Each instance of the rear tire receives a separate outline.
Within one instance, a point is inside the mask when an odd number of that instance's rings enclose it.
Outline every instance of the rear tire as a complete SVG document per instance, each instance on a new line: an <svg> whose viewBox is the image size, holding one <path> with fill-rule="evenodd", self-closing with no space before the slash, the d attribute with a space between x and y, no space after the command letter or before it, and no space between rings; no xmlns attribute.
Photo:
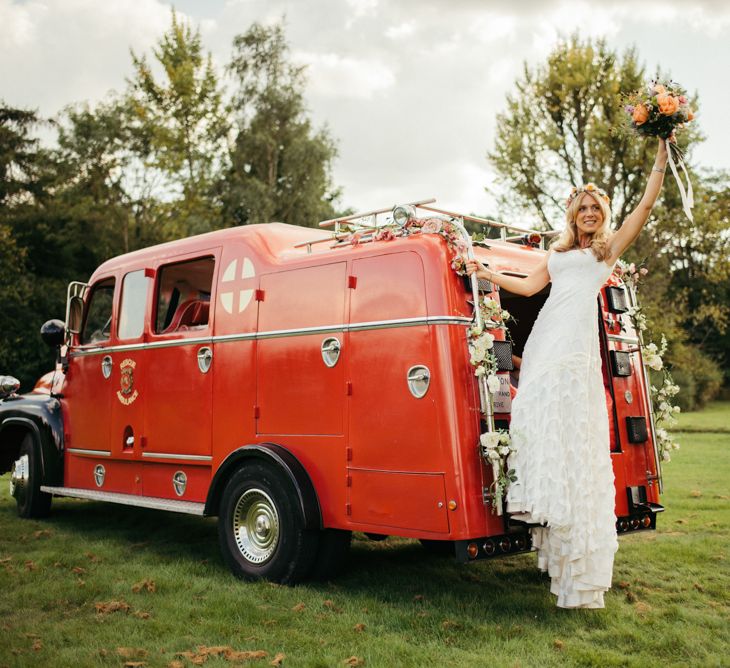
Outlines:
<svg viewBox="0 0 730 668"><path fill-rule="evenodd" d="M40 518L45 517L49 514L52 500L52 495L41 491L42 469L39 453L36 448L33 436L29 433L24 436L20 446L18 457L12 464L11 473L11 494L16 500L18 516L25 518Z"/></svg>
<svg viewBox="0 0 730 668"><path fill-rule="evenodd" d="M312 567L317 551L319 532L304 529L305 522L297 492L290 478L280 469L265 463L251 463L237 471L227 483L222 496L218 526L220 547L225 561L235 576L250 580L263 579L292 585L307 576Z"/></svg>
<svg viewBox="0 0 730 668"><path fill-rule="evenodd" d="M347 560L351 543L352 531L333 529L326 529L320 532L319 545L313 568L311 574L311 578L318 581L327 581L337 576L342 570Z"/></svg>

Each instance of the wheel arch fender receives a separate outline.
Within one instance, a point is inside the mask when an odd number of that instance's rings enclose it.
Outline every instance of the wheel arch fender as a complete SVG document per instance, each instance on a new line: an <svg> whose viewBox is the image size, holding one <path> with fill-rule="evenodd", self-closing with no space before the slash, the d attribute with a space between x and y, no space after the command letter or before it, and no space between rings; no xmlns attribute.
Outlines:
<svg viewBox="0 0 730 668"><path fill-rule="evenodd" d="M30 414L26 415L12 415L7 417L0 422L0 473L9 470L13 460L17 455L22 441L26 434L31 435L40 460L42 484L56 485L61 483L63 476L62 444L60 440L62 432L59 428L60 416L54 415L55 411L45 411L43 415Z"/></svg>
<svg viewBox="0 0 730 668"><path fill-rule="evenodd" d="M272 443L261 443L244 446L230 453L217 470L209 488L204 511L204 515L218 515L220 502L226 484L230 477L244 462L257 460L274 464L288 476L295 488L304 520L304 529L322 529L322 518L320 505L314 485L304 466L289 450L280 445Z"/></svg>

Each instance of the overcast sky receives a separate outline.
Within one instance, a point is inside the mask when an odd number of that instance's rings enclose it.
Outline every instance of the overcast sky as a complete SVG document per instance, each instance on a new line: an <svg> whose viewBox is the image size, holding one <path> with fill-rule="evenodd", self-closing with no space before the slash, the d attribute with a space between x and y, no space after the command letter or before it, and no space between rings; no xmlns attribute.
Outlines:
<svg viewBox="0 0 730 668"><path fill-rule="evenodd" d="M728 131L730 44L730 1L620 0L616 2L449 0L180 0L173 3L178 13L200 26L205 44L221 69L230 58L232 37L245 31L253 21L274 22L286 15L287 35L295 60L308 65L307 100L315 125L327 124L340 149L333 178L343 190L342 204L362 210L432 196L443 206L464 212L495 213L493 202L484 189L495 178L485 156L493 145L495 118L526 61L531 67L543 62L561 35L603 36L618 51L634 45L650 73L659 66L702 99L698 121L708 138L693 154L694 165L730 169L730 140ZM146 54L170 24L170 3L159 0L0 0L0 98L10 105L35 108L49 116L72 102L101 100L111 89L122 90L131 71L130 49Z"/></svg>

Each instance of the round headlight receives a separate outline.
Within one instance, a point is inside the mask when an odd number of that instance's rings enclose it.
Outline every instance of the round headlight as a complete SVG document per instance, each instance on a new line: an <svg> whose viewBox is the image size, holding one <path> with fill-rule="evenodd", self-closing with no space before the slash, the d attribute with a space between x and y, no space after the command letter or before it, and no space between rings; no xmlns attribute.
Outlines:
<svg viewBox="0 0 730 668"><path fill-rule="evenodd" d="M398 226L403 227L410 219L415 217L415 209L410 205L399 205L394 208L392 214L393 220Z"/></svg>

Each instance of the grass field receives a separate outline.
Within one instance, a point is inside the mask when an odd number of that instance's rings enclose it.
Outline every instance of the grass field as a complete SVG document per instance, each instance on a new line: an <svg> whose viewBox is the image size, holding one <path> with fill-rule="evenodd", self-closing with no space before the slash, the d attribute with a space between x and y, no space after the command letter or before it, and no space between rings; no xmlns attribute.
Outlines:
<svg viewBox="0 0 730 668"><path fill-rule="evenodd" d="M606 610L565 611L555 608L546 577L536 572L534 554L458 567L449 559L427 555L417 542L396 539L378 543L356 538L347 572L332 584L289 587L236 581L221 564L214 520L71 500L56 500L49 520L21 521L7 492L7 475L0 482L0 666L232 666L550 666L730 666L730 403L712 405L705 413L682 415L681 448L665 468L664 512L655 531L622 537L616 558L613 589L606 595Z"/></svg>

